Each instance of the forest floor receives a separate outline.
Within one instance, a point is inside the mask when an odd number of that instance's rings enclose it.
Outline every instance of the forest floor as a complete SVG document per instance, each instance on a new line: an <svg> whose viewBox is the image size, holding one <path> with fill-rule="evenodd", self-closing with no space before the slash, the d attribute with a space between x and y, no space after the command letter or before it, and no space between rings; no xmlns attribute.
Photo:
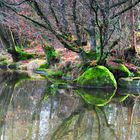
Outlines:
<svg viewBox="0 0 140 140"><path fill-rule="evenodd" d="M56 49L56 51L60 54L61 58L61 61L64 62L69 62L67 61L75 62L79 63L79 59L78 55L74 52L68 50L64 48L59 47L59 48ZM24 51L29 53L32 54L36 54L34 55L38 58L40 58L44 59L45 58L45 54L42 47L41 46L37 46L33 48L25 48Z"/></svg>
<svg viewBox="0 0 140 140"><path fill-rule="evenodd" d="M140 56L140 44L137 44L136 47L137 52Z"/></svg>

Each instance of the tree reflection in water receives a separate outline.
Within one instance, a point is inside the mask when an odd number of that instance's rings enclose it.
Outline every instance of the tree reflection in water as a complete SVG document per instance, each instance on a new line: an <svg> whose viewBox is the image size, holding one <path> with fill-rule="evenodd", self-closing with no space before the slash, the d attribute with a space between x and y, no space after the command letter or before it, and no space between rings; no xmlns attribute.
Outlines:
<svg viewBox="0 0 140 140"><path fill-rule="evenodd" d="M103 90L90 90L78 89L74 90L70 89L62 89L52 88L49 83L45 80L41 79L36 80L32 79L27 79L25 75L18 74L13 72L0 72L0 132L1 140L67 140L130 140L128 139L136 140L140 139L139 133L140 127L140 102L139 95L135 96L127 91L121 91L122 95L115 94L115 91Z"/></svg>

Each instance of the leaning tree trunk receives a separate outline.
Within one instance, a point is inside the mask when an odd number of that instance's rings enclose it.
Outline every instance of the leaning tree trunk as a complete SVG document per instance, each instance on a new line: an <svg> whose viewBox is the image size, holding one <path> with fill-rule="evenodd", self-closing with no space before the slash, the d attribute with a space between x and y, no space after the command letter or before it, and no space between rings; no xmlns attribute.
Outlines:
<svg viewBox="0 0 140 140"><path fill-rule="evenodd" d="M131 35L131 47L132 51L136 52L136 47L135 38L135 34L134 29L135 31L134 26L134 11L132 8L130 11L130 19L131 27L130 25ZM132 4L132 0L131 0L131 4Z"/></svg>
<svg viewBox="0 0 140 140"><path fill-rule="evenodd" d="M16 60L17 52L16 51L14 39L12 33L12 32L9 27L6 26L2 24L0 24L0 45L3 50L7 50L7 52L11 54L14 60Z"/></svg>

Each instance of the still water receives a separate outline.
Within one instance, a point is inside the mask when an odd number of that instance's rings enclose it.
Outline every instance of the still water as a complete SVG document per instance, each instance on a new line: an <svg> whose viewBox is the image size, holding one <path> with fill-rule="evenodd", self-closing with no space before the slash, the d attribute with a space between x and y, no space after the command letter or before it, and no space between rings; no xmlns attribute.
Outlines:
<svg viewBox="0 0 140 140"><path fill-rule="evenodd" d="M48 82L47 80L41 79L29 79L25 73L9 72L0 71L0 140L140 140L140 106L139 91L133 92L135 91L119 90L121 91L100 90L70 89L64 88L64 89L55 87L53 83Z"/></svg>

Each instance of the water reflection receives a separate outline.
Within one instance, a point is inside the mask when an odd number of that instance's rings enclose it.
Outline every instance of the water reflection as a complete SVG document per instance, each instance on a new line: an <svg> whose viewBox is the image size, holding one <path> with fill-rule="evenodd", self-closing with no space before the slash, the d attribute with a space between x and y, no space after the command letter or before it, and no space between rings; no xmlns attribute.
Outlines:
<svg viewBox="0 0 140 140"><path fill-rule="evenodd" d="M67 89L60 89L52 88L49 83L45 80L40 79L36 80L27 78L28 77L25 73L19 74L15 72L0 72L0 134L1 140L131 140L139 140L140 138L139 134L140 128L140 102L139 95L135 96L129 91L119 91L115 95L115 91L101 90L89 90L79 89L75 90Z"/></svg>

